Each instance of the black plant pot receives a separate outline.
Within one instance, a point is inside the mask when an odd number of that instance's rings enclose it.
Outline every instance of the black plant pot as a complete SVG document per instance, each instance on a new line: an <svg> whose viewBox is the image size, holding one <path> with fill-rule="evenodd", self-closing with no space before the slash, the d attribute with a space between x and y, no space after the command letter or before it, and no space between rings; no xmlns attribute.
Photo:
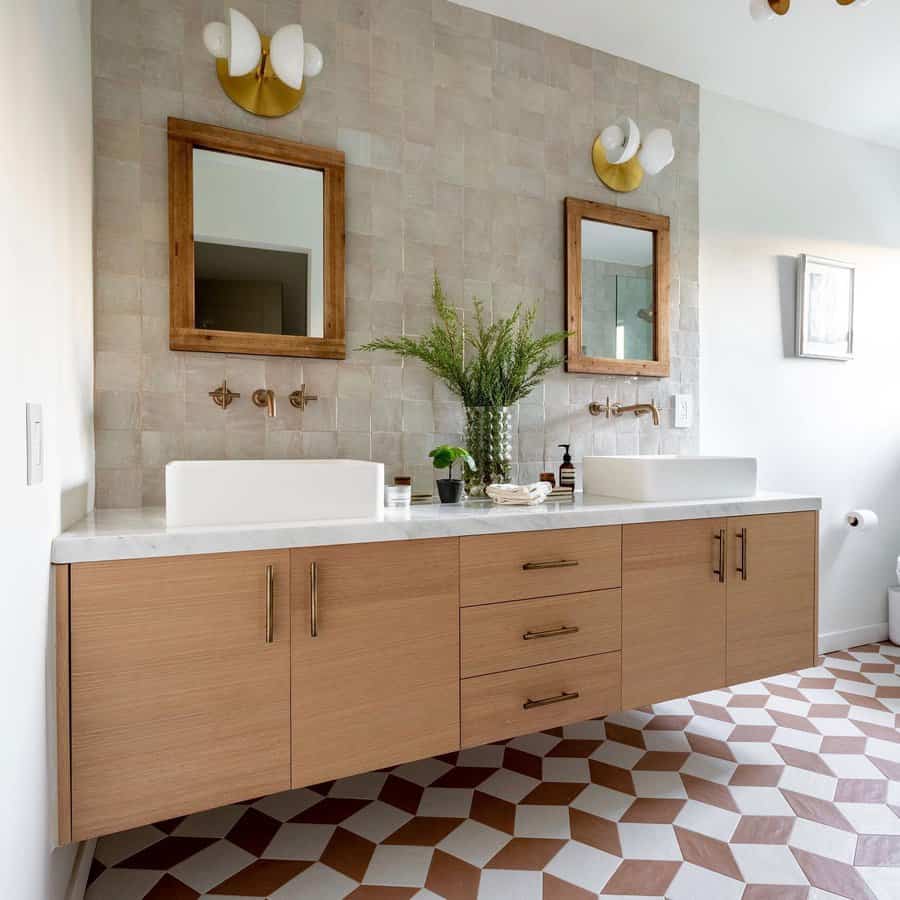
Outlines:
<svg viewBox="0 0 900 900"><path fill-rule="evenodd" d="M439 496L442 503L459 503L462 497L464 482L460 479L437 479L437 484Z"/></svg>

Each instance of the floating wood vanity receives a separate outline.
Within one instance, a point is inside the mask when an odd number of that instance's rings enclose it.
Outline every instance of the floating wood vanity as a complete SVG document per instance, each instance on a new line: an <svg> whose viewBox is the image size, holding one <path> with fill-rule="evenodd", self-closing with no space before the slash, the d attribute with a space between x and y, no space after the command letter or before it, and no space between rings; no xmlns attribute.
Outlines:
<svg viewBox="0 0 900 900"><path fill-rule="evenodd" d="M815 498L768 497L756 500L658 505L609 501L531 510L411 510L379 522L236 530L167 532L161 523L119 530L113 512L59 538L54 546L57 592L60 840L79 840L266 794L308 785L812 665L816 656L817 506Z"/></svg>

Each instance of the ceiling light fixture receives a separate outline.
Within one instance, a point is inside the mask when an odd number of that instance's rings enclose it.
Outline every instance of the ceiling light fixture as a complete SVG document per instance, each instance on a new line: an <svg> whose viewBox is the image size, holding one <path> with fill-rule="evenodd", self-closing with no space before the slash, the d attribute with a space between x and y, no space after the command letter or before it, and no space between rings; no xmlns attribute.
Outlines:
<svg viewBox="0 0 900 900"><path fill-rule="evenodd" d="M324 62L319 47L305 41L302 27L298 24L287 25L277 30L271 38L260 34L250 19L238 10L231 7L228 11L227 22L210 22L203 28L203 40L207 49L216 60L218 78L227 95L242 108L257 115L271 117L283 116L298 106L305 91L304 79L318 75L322 70Z"/></svg>
<svg viewBox="0 0 900 900"><path fill-rule="evenodd" d="M772 20L778 16L785 16L791 9L791 0L750 0L750 14L755 21L764 22ZM839 6L854 6L862 8L869 5L872 0L835 0Z"/></svg>
<svg viewBox="0 0 900 900"><path fill-rule="evenodd" d="M613 124L604 129L594 143L592 151L593 166L598 177L607 187L618 192L630 192L638 188L643 180L644 174L657 175L674 160L675 151L672 133L666 129L654 129L642 141L639 127L634 120L624 115Z"/></svg>

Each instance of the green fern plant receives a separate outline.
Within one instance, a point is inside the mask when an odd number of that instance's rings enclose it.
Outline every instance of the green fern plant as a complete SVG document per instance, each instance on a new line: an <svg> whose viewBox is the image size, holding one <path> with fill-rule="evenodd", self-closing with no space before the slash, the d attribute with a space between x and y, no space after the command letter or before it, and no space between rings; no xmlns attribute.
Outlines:
<svg viewBox="0 0 900 900"><path fill-rule="evenodd" d="M570 334L561 330L538 338L532 334L537 314L537 305L526 309L520 303L510 316L486 323L482 301L474 299L474 327L469 328L445 295L439 276L434 274L432 294L437 320L422 338L405 337L376 339L358 348L364 351L384 350L420 360L458 396L467 407L508 407L527 396L541 381L547 372L557 367L562 361L551 351Z"/></svg>

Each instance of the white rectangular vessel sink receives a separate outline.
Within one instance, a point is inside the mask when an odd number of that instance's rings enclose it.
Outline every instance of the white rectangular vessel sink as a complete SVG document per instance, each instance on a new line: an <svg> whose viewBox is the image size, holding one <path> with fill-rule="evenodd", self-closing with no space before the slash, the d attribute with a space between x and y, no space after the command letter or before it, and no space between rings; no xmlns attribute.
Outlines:
<svg viewBox="0 0 900 900"><path fill-rule="evenodd" d="M757 459L750 457L723 457L646 455L642 456L589 456L584 459L584 493L645 502L691 500L754 496L757 489Z"/></svg>
<svg viewBox="0 0 900 900"><path fill-rule="evenodd" d="M228 460L224 461L173 461L166 466L166 519L168 527L229 525L294 522L318 520L378 517L383 511L384 466L380 463L351 460Z"/></svg>

